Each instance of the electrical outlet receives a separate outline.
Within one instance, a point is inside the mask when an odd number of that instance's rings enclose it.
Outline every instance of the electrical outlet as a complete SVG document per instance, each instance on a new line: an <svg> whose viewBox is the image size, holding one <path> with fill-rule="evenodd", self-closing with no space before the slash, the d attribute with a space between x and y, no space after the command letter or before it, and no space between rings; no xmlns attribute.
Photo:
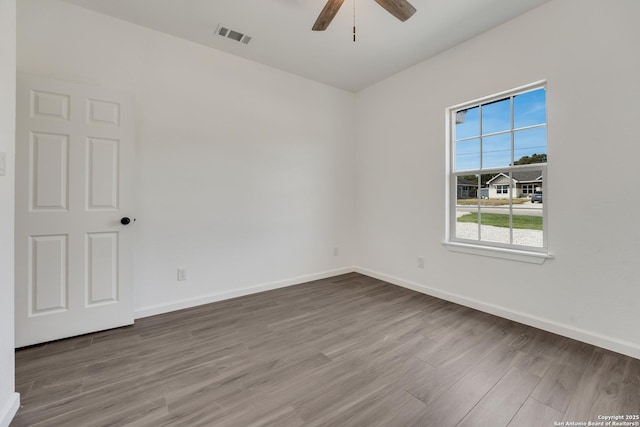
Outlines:
<svg viewBox="0 0 640 427"><path fill-rule="evenodd" d="M418 269L419 268L425 268L425 261L424 257L418 257L417 262Z"/></svg>
<svg viewBox="0 0 640 427"><path fill-rule="evenodd" d="M336 245L333 249L333 256L338 256L339 252L339 247L337 246Z"/></svg>
<svg viewBox="0 0 640 427"><path fill-rule="evenodd" d="M187 280L187 272L186 268L178 268L177 273L177 280L179 281L183 281Z"/></svg>

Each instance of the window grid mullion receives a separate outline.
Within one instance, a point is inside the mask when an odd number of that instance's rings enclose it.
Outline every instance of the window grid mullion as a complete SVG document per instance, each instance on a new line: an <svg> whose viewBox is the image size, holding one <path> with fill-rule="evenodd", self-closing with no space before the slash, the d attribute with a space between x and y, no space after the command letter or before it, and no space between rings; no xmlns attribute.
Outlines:
<svg viewBox="0 0 640 427"><path fill-rule="evenodd" d="M541 123L543 124L538 124L534 125L517 128L513 127L515 124L512 125L512 129L503 131L494 132L486 134L474 135L475 136L466 137L458 139L454 139L455 142L463 142L475 139L482 137L487 137L501 135L506 134L512 132L517 132L534 129L538 128L542 128L546 127L546 123Z"/></svg>
<svg viewBox="0 0 640 427"><path fill-rule="evenodd" d="M484 169L483 168L483 135L483 105L479 105L479 142L480 148L479 146L480 152L479 151L480 158L480 170ZM481 203L479 199L478 200L477 214L478 220L478 225L477 223L478 231L478 241L482 241L482 212Z"/></svg>
<svg viewBox="0 0 640 427"><path fill-rule="evenodd" d="M511 142L510 140L511 148L511 161L510 165L511 167L515 166L515 143L514 128L515 124L514 111L514 97L513 94L510 98L510 130ZM509 173L510 177L509 185L510 183L509 200L509 224L510 244L513 244L513 193L514 189L512 188L513 182L513 171L511 168Z"/></svg>

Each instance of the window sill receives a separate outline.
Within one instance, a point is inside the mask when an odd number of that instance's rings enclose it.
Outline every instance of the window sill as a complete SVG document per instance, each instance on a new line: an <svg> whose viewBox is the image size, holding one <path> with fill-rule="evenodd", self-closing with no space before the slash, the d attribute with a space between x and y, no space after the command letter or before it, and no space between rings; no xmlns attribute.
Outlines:
<svg viewBox="0 0 640 427"><path fill-rule="evenodd" d="M510 260L536 264L542 264L548 259L553 259L552 255L546 253L534 252L519 250L474 245L455 242L443 242L443 244L449 251L477 255Z"/></svg>

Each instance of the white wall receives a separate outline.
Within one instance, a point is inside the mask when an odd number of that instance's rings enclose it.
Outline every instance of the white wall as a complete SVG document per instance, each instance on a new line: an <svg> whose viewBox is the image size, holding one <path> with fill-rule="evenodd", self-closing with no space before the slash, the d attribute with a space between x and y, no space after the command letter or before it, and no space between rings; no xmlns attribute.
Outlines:
<svg viewBox="0 0 640 427"><path fill-rule="evenodd" d="M4 176L0 175L0 426L7 426L18 408L19 402L19 395L15 393L14 368L14 230L14 171L15 131L15 95L16 39L16 0L0 0L0 152L6 154L6 171Z"/></svg>
<svg viewBox="0 0 640 427"><path fill-rule="evenodd" d="M357 153L356 218L359 240L356 263L364 271L405 285L640 357L640 292L638 266L640 254L639 200L637 194L640 151L637 122L640 115L640 57L637 53L640 42L640 3L636 0L554 0L526 14L367 89L357 95ZM442 245L445 233L445 108L542 79L548 79L548 145L549 161L547 193L549 248L555 259L536 265L450 252ZM417 269L416 257L426 256L427 268Z"/></svg>
<svg viewBox="0 0 640 427"><path fill-rule="evenodd" d="M353 265L353 229L354 95L240 58L54 0L20 0L18 7L18 70L64 80L107 87L136 95L138 209L131 215L136 217L135 304L138 315L146 315L247 292L250 288L278 286L332 273ZM188 268L188 281L176 282L176 268ZM339 256L333 256L334 245L339 247Z"/></svg>

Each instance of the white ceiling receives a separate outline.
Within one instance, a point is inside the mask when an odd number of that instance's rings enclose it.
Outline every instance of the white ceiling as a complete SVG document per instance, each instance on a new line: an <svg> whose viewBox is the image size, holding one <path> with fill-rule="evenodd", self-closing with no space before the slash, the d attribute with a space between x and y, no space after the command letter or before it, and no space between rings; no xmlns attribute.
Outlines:
<svg viewBox="0 0 640 427"><path fill-rule="evenodd" d="M409 0L417 10L416 14L404 23L396 19L373 0L346 0L326 32L312 32L311 28L326 0L64 0L71 3L185 39L340 88L354 92L364 88L540 5L550 0ZM221 24L253 37L248 46L215 35L215 30ZM354 1L358 41L352 42L352 30L354 14Z"/></svg>

